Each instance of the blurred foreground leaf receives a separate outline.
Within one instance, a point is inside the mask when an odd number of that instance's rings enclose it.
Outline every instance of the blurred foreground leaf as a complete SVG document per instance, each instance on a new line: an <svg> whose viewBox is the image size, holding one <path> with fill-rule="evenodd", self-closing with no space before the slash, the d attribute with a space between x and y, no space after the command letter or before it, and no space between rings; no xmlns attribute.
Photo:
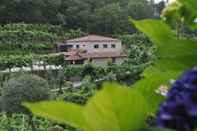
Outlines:
<svg viewBox="0 0 197 131"><path fill-rule="evenodd" d="M197 40L193 40L179 39L175 36L174 32L172 32L169 26L163 22L159 20L143 20L141 21L133 21L133 22L137 28L148 36L154 43L157 49L155 54L159 57L158 58L153 65L145 70L143 74L144 78L140 81L137 82L134 86L137 90L141 91L149 102L150 108L150 112L154 113L157 109L158 106L164 98L155 93L155 90L162 84L166 84L168 83L170 79L176 79L177 76L184 71L197 65L197 60L196 62L197 54Z"/></svg>
<svg viewBox="0 0 197 131"><path fill-rule="evenodd" d="M97 93L88 103L85 107L79 106L75 104L66 103L62 102L42 102L33 104L29 103L24 103L24 107L25 106L36 115L52 119L61 122L71 124L72 126L79 127L87 131L137 131L145 127L145 121L147 116L148 106L146 101L142 95L138 92L132 89L125 87L121 87L120 85L112 84L105 84L104 89Z"/></svg>

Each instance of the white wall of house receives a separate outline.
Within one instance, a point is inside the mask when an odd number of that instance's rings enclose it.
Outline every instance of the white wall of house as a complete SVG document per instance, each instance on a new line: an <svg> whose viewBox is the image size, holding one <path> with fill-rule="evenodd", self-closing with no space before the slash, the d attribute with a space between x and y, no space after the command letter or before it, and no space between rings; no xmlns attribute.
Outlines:
<svg viewBox="0 0 197 131"><path fill-rule="evenodd" d="M109 52L118 51L118 52L122 50L122 45L120 41L116 41L118 42L73 42L67 43L67 45L71 45L73 46L72 49L83 49L87 51L88 52ZM95 47L98 46L98 48ZM116 47L113 47L114 46Z"/></svg>
<svg viewBox="0 0 197 131"><path fill-rule="evenodd" d="M109 58L104 58L100 59L93 59L92 61L95 65L102 66L106 65L109 60Z"/></svg>
<svg viewBox="0 0 197 131"><path fill-rule="evenodd" d="M115 61L116 64L121 64L127 59L125 58L116 58Z"/></svg>
<svg viewBox="0 0 197 131"><path fill-rule="evenodd" d="M98 59L93 59L92 62L97 65L102 66L107 65L107 64L110 59L111 58L100 58ZM123 58L115 58L115 63L118 64L122 64L123 63L125 59Z"/></svg>

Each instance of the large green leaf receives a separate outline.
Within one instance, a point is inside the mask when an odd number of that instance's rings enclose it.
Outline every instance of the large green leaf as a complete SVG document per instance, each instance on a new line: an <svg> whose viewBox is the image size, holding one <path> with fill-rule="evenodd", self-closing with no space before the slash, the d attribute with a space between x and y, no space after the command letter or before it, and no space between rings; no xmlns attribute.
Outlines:
<svg viewBox="0 0 197 131"><path fill-rule="evenodd" d="M58 102L54 101L53 102L49 102L45 101L47 102L41 102L33 104L28 103L24 103L24 105L28 108L30 108L33 113L38 116L42 116L47 118L55 120L61 123L67 123L73 126L77 127L81 127L85 125L85 122L83 114L83 107L80 106L75 104L62 102Z"/></svg>
<svg viewBox="0 0 197 131"><path fill-rule="evenodd" d="M160 57L165 58L171 58L184 57L196 56L197 54L196 50L197 48L196 43L197 45L197 40L193 40L179 39L175 36L174 32L171 30L169 26L160 20L144 20L140 21L134 21L135 25L139 30L143 32L156 44L157 48L157 52ZM181 64L185 62L181 60Z"/></svg>
<svg viewBox="0 0 197 131"><path fill-rule="evenodd" d="M134 85L134 87L138 88L136 89L141 91L149 102L151 112L155 112L159 104L163 99L162 97L157 95L155 91L161 84L165 84L166 83L171 79L175 79L178 75L184 71L197 65L197 60L196 62L197 54L197 42L196 40L192 40L180 39L176 38L174 33L173 33L168 25L163 22L159 20L144 20L140 21L133 21L135 25L138 29L144 33L153 41L157 48L156 54L158 55L158 60L155 61L154 65L144 71L144 79L138 82Z"/></svg>
<svg viewBox="0 0 197 131"><path fill-rule="evenodd" d="M156 91L162 83L163 84L167 84L171 78L176 78L177 74L177 72L170 71L166 72L163 72L157 69L152 67L153 68L147 68L144 73L144 76L145 78L139 81L133 86L134 88L142 93L149 103L149 109L150 113L155 113L158 108L158 106L165 97L161 95L156 93Z"/></svg>
<svg viewBox="0 0 197 131"><path fill-rule="evenodd" d="M147 103L143 96L138 92L130 88L124 87L114 84L105 84L104 89L97 93L88 103L85 107L81 107L77 105L61 102L44 102L32 104L26 102L24 105L31 110L34 114L45 117L62 122L68 123L72 125L81 127L86 131L137 131L145 127L145 121L148 111L147 107L148 107Z"/></svg>

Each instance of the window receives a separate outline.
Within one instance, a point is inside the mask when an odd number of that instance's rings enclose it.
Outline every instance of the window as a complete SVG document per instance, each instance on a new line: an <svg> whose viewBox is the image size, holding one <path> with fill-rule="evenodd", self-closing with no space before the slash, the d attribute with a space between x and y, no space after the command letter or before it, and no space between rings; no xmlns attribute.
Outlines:
<svg viewBox="0 0 197 131"><path fill-rule="evenodd" d="M95 47L93 48L99 48L99 45L97 44L93 46Z"/></svg>
<svg viewBox="0 0 197 131"><path fill-rule="evenodd" d="M80 46L81 45L76 45L76 48L79 48Z"/></svg>
<svg viewBox="0 0 197 131"><path fill-rule="evenodd" d="M109 45L105 44L104 43L103 48L108 48L108 46Z"/></svg>
<svg viewBox="0 0 197 131"><path fill-rule="evenodd" d="M111 44L111 48L116 48L116 45L115 44Z"/></svg>
<svg viewBox="0 0 197 131"><path fill-rule="evenodd" d="M73 47L73 45L67 45L66 50L66 51L70 51Z"/></svg>
<svg viewBox="0 0 197 131"><path fill-rule="evenodd" d="M67 45L68 48L73 48L73 45Z"/></svg>

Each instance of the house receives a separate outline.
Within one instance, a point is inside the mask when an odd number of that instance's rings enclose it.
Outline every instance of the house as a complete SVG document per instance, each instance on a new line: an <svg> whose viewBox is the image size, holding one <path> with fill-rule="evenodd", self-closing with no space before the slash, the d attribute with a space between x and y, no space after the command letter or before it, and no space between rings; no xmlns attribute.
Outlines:
<svg viewBox="0 0 197 131"><path fill-rule="evenodd" d="M83 64L85 60L90 60L96 64L101 65L102 65L106 64L109 59L112 59L113 62L119 64L123 62L126 57L126 55L123 51L121 42L120 40L108 37L101 36L95 35L89 35L84 37L68 40L63 43L59 43L57 44L58 48L58 52L64 52L63 54L65 55L65 59L71 63L69 64Z"/></svg>

